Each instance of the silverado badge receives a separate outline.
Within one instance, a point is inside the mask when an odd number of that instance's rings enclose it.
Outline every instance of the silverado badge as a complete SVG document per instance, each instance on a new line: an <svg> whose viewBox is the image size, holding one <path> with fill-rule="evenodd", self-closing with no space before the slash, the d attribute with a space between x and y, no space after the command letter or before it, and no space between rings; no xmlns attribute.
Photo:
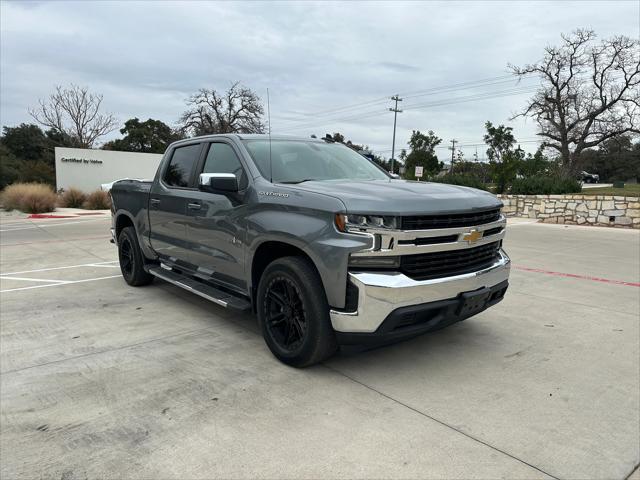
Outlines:
<svg viewBox="0 0 640 480"><path fill-rule="evenodd" d="M470 244L472 244L476 242L482 238L483 236L483 232L475 229L472 229L467 233L463 235L462 240L466 241Z"/></svg>

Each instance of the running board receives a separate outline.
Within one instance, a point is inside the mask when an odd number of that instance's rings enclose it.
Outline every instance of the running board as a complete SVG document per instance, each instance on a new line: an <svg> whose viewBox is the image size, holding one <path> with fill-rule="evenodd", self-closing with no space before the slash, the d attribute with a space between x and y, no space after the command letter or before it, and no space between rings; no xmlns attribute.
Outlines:
<svg viewBox="0 0 640 480"><path fill-rule="evenodd" d="M171 270L159 266L155 266L147 269L149 273L161 279L193 293L224 307L245 311L250 309L251 305L249 301L242 298L223 291L197 281L189 277L177 273Z"/></svg>

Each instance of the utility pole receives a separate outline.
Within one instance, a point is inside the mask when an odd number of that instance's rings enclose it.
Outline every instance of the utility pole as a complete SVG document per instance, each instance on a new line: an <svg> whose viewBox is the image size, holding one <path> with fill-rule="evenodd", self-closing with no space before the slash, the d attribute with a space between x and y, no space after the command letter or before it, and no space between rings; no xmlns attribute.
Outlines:
<svg viewBox="0 0 640 480"><path fill-rule="evenodd" d="M395 108L389 108L390 111L394 112L394 119L393 136L392 145L391 166L391 173L394 173L394 166L395 146L396 126L397 118L397 114L403 111L398 109L398 102L403 100L396 94L396 95L390 98L395 101Z"/></svg>
<svg viewBox="0 0 640 480"><path fill-rule="evenodd" d="M454 162L455 149L455 145L458 141L456 139L452 139L451 141L452 145L453 146L449 148L452 150L451 161L451 167L450 171L452 171L453 170Z"/></svg>

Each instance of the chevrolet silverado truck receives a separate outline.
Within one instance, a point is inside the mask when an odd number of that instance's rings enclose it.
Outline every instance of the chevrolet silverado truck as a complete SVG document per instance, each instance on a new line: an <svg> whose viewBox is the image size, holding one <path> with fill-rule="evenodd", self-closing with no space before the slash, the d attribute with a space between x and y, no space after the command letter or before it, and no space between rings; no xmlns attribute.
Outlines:
<svg viewBox="0 0 640 480"><path fill-rule="evenodd" d="M501 301L507 289L510 261L502 247L507 219L501 214L501 203L493 194L460 186L395 179L370 160L341 144L324 139L307 139L262 135L222 134L187 139L170 144L152 181L122 180L112 186L112 237L117 245L122 276L130 286L148 285L156 277L207 299L223 307L255 312L268 349L282 362L301 368L330 357L340 345L392 342L447 326L476 314Z"/></svg>

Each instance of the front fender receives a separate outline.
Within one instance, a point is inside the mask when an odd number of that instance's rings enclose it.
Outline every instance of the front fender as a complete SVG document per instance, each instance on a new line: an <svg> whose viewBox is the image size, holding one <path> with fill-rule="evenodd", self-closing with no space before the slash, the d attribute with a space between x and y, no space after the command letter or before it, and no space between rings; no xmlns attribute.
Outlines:
<svg viewBox="0 0 640 480"><path fill-rule="evenodd" d="M328 302L333 308L343 308L345 303L349 253L371 247L371 239L366 237L341 233L334 227L334 213L305 209L293 209L289 208L280 210L272 209L254 212L247 217L247 268L249 272L247 278L251 278L250 272L255 253L260 245L266 242L275 241L291 245L301 250L311 259L321 278Z"/></svg>

